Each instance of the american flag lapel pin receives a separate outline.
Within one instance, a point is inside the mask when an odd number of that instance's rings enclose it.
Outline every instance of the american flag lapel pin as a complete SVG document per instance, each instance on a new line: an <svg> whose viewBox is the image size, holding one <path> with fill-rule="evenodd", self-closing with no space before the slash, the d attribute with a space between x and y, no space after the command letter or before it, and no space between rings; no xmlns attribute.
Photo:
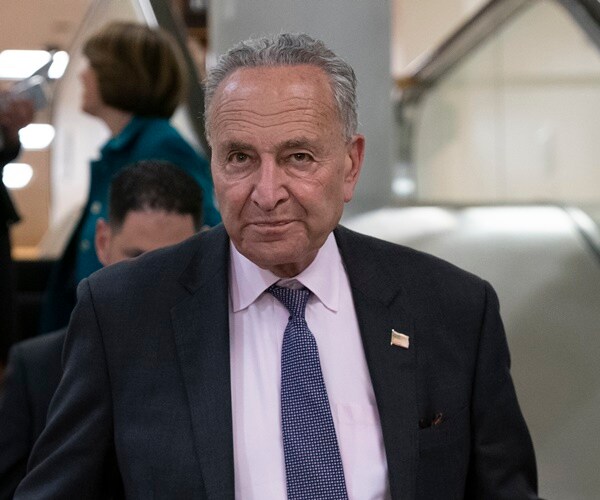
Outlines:
<svg viewBox="0 0 600 500"><path fill-rule="evenodd" d="M405 349L409 349L409 336L406 335L402 333L398 332L393 329L392 328L391 335L391 345L393 345L401 347Z"/></svg>

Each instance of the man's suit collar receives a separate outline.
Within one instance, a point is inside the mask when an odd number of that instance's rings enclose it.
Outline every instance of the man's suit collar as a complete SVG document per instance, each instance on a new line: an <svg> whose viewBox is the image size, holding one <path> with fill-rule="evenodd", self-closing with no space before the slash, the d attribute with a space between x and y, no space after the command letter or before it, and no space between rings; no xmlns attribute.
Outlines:
<svg viewBox="0 0 600 500"><path fill-rule="evenodd" d="M346 269L351 278L351 284L384 304L389 305L399 293L404 293L403 283L392 281L392 277L384 272L384 267L387 263L381 262L374 251L373 245L378 241L385 246L391 244L355 232L340 225L333 231ZM364 253L367 249L369 253Z"/></svg>

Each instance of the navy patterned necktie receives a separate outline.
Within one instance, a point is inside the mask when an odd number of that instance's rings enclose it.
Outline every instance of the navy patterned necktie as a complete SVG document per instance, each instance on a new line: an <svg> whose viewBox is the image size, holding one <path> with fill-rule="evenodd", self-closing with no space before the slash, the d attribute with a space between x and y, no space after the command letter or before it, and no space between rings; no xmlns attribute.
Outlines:
<svg viewBox="0 0 600 500"><path fill-rule="evenodd" d="M348 499L342 463L325 385L321 369L316 341L305 320L305 308L311 291L305 289L291 289L273 285L267 290L284 305L291 314L284 333L281 363L281 411L288 500Z"/></svg>

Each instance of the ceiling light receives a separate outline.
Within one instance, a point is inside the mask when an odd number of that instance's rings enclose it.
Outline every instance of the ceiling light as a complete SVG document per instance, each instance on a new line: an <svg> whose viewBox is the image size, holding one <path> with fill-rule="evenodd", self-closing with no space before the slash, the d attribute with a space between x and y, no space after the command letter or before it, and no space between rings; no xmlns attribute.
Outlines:
<svg viewBox="0 0 600 500"><path fill-rule="evenodd" d="M33 169L29 164L21 163L10 163L4 166L2 180L6 187L10 189L19 189L28 185L33 175Z"/></svg>
<svg viewBox="0 0 600 500"><path fill-rule="evenodd" d="M394 179L392 183L392 192L396 195L400 197L408 197L414 194L416 189L415 181L407 177L399 177Z"/></svg>
<svg viewBox="0 0 600 500"><path fill-rule="evenodd" d="M41 150L47 148L52 141L55 135L55 131L53 126L49 124L33 123L23 128L19 131L19 139L24 149L29 150Z"/></svg>
<svg viewBox="0 0 600 500"><path fill-rule="evenodd" d="M65 51L58 51L52 55L52 64L48 71L48 77L52 79L57 79L61 77L64 73L68 64L69 60L69 54Z"/></svg>
<svg viewBox="0 0 600 500"><path fill-rule="evenodd" d="M11 79L16 80L26 78L33 74L38 69L51 60L51 54L43 50L5 50L0 53L0 79Z"/></svg>

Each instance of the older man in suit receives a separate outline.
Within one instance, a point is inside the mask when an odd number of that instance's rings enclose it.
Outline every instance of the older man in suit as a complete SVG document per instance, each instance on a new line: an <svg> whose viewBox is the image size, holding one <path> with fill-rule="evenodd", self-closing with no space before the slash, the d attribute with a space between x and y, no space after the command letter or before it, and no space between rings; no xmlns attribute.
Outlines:
<svg viewBox="0 0 600 500"><path fill-rule="evenodd" d="M305 35L282 34L239 44L222 57L206 82L206 116L215 188L224 224L175 247L99 272L81 284L65 347L65 373L50 409L48 426L35 447L27 476L17 493L17 498L100 497L105 474L116 466L127 498L270 499L355 499L536 498L536 469L531 441L516 398L509 371L509 354L494 292L484 281L432 256L357 234L338 225L344 204L351 199L362 166L365 138L357 132L355 81L353 69L322 44Z"/></svg>

